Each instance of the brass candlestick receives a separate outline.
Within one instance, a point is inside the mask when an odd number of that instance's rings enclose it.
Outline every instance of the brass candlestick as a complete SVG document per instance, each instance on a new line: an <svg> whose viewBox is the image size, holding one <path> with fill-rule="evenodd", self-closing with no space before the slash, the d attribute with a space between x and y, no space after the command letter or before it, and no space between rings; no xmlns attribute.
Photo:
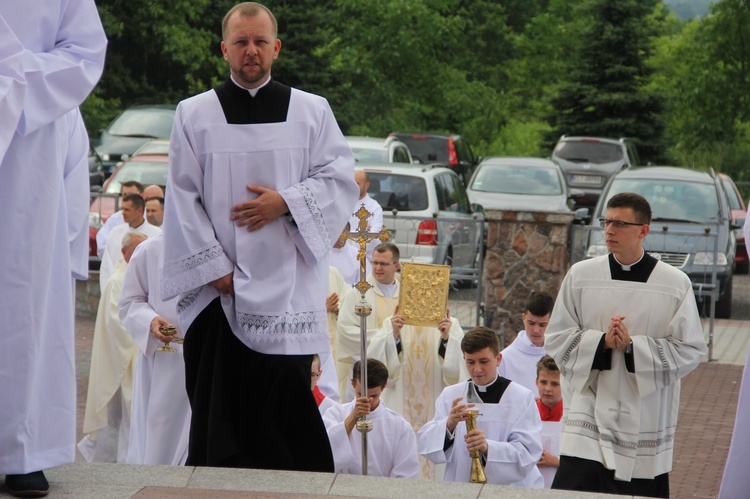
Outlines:
<svg viewBox="0 0 750 499"><path fill-rule="evenodd" d="M176 334L176 328L173 326L160 326L160 333L166 336L171 337ZM156 350L159 351L176 352L176 349L170 346L170 341L166 341L164 345L157 348Z"/></svg>
<svg viewBox="0 0 750 499"><path fill-rule="evenodd" d="M471 459L472 457L470 476L470 482L484 484L487 482L486 476L480 459L480 450L475 450L470 452ZM466 420L467 433L476 429L476 424L479 411L477 410L470 410L466 412L470 415L468 420Z"/></svg>

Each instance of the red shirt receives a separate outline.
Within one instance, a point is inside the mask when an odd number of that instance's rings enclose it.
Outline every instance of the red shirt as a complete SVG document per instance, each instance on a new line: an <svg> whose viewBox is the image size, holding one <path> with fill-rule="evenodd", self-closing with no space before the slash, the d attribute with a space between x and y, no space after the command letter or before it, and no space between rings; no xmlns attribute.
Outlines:
<svg viewBox="0 0 750 499"><path fill-rule="evenodd" d="M316 385L314 389L312 391L316 403L318 407L319 407L325 397L325 396L319 389L317 385Z"/></svg>
<svg viewBox="0 0 750 499"><path fill-rule="evenodd" d="M563 413L563 403L561 399L553 408L547 407L540 399L536 401L540 415L542 421L560 421Z"/></svg>

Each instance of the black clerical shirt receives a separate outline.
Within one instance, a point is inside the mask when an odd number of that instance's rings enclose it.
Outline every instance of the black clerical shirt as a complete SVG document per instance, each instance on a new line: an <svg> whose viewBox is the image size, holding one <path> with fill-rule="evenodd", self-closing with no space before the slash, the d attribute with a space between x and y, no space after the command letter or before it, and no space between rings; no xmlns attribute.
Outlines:
<svg viewBox="0 0 750 499"><path fill-rule="evenodd" d="M251 96L247 89L242 88L229 78L213 90L217 95L228 124L246 124L277 123L286 122L291 95L291 88L273 80L259 89L255 97Z"/></svg>

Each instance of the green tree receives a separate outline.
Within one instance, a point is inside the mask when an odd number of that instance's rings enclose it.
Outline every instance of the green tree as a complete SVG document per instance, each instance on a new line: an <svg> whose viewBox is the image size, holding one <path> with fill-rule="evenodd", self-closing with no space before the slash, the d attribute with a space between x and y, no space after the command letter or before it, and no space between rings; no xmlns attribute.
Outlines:
<svg viewBox="0 0 750 499"><path fill-rule="evenodd" d="M659 161L663 155L661 114L662 104L659 95L646 91L651 69L645 64L651 49L652 38L659 33L655 30L660 26L653 16L657 4L663 7L659 0L592 0L584 5L591 24L582 32L578 49L579 57L574 59L557 91L557 95L552 101L554 112L548 117L552 130L548 136L549 144L554 143L562 134L613 137L630 137L638 146L643 159Z"/></svg>

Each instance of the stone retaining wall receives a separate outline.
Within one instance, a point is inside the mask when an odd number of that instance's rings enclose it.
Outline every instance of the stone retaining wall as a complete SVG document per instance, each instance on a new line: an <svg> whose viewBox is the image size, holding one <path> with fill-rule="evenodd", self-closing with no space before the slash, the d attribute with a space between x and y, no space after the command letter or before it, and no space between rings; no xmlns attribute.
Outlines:
<svg viewBox="0 0 750 499"><path fill-rule="evenodd" d="M484 264L483 279L486 324L500 334L504 345L510 344L523 327L521 317L526 299L532 291L545 291L555 297L569 266L568 236L570 225L574 218L573 214L558 213L503 211L487 210L486 215L488 226L487 250Z"/></svg>

